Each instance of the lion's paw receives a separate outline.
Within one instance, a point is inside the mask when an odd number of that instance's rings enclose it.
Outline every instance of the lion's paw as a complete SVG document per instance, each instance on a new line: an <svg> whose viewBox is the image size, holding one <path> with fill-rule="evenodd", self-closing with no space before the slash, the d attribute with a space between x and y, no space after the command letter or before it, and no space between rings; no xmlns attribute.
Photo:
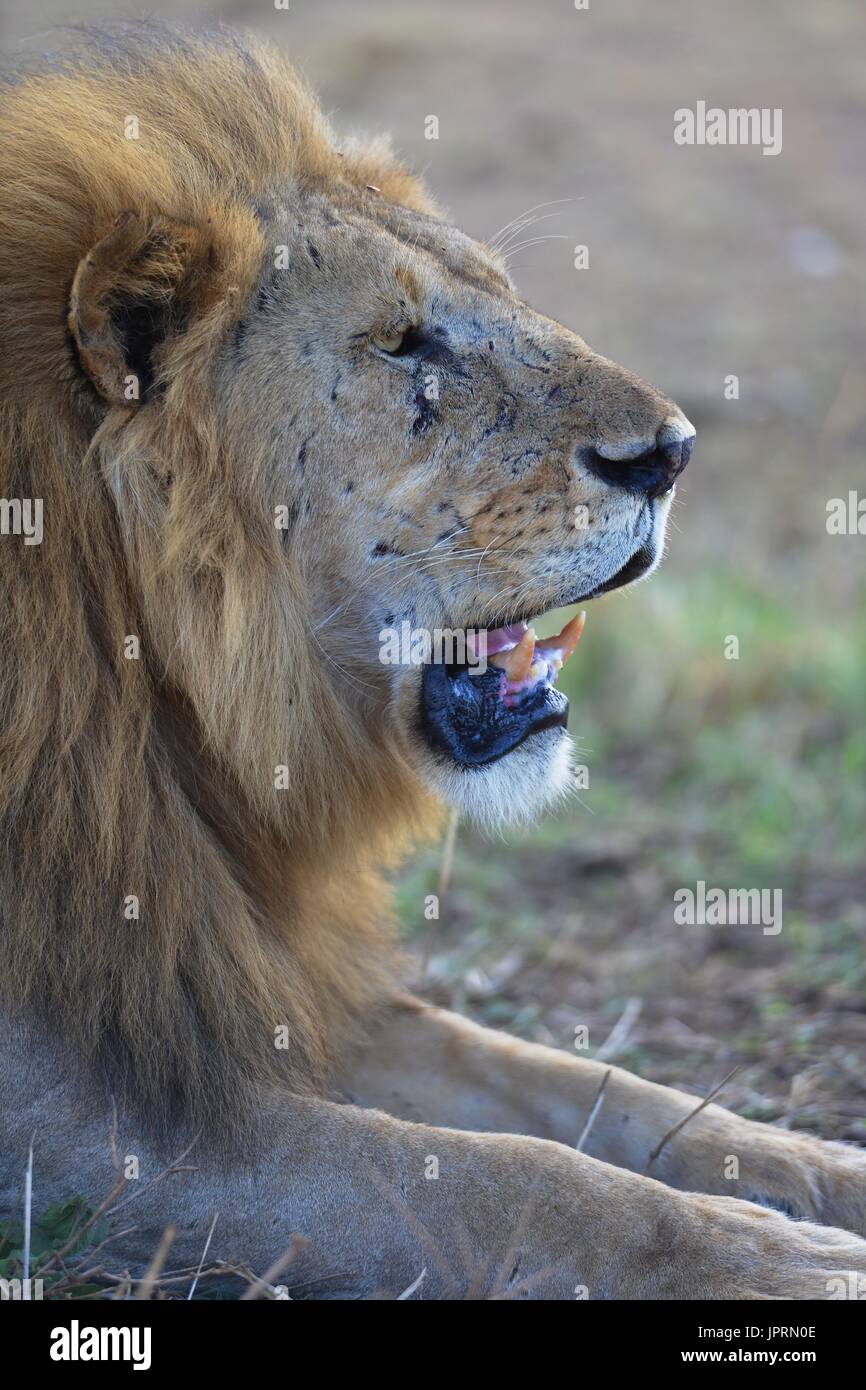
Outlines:
<svg viewBox="0 0 866 1390"><path fill-rule="evenodd" d="M792 1219L779 1212L731 1198L707 1198L692 1196L695 1214L701 1220L703 1240L708 1240L709 1257L698 1258L693 1266L695 1273L703 1265L701 1296L718 1299L805 1299L828 1300L866 1298L866 1242L849 1231Z"/></svg>
<svg viewBox="0 0 866 1390"><path fill-rule="evenodd" d="M866 1235L866 1150L742 1119L713 1107L696 1127L685 1126L679 1139L649 1173L682 1189L735 1197L777 1210L795 1218Z"/></svg>

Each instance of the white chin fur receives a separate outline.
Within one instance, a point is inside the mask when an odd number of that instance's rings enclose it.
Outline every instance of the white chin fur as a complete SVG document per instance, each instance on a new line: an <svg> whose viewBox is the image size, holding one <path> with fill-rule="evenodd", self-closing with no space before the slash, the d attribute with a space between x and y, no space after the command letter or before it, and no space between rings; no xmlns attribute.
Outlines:
<svg viewBox="0 0 866 1390"><path fill-rule="evenodd" d="M565 729L556 727L531 736L513 751L486 768L467 769L437 763L430 776L436 794L477 824L491 828L534 821L544 812L568 796L574 785L574 746Z"/></svg>

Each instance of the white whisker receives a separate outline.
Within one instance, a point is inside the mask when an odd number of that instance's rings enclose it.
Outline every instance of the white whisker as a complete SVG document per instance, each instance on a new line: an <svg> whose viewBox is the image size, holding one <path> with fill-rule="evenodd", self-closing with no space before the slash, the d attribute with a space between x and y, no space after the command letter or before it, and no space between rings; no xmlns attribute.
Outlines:
<svg viewBox="0 0 866 1390"><path fill-rule="evenodd" d="M490 249L497 250L501 238L513 228L515 223L519 222L540 209L560 203L578 200L573 197L545 201L531 207L524 212L516 216L503 226L487 244Z"/></svg>

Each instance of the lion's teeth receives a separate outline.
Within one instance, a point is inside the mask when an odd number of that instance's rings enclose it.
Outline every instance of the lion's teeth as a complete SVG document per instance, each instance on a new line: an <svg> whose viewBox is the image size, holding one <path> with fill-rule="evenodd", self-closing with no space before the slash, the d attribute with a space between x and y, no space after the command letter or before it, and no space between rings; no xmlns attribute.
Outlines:
<svg viewBox="0 0 866 1390"><path fill-rule="evenodd" d="M586 612L581 612L568 622L557 636L541 639L537 643L538 648L553 659L559 659L560 665L564 665L576 648L586 621Z"/></svg>
<svg viewBox="0 0 866 1390"><path fill-rule="evenodd" d="M488 661L504 671L509 681L515 683L525 680L532 666L535 653L536 640L534 630L529 628L523 634L517 645L507 651L503 651L490 656Z"/></svg>
<svg viewBox="0 0 866 1390"><path fill-rule="evenodd" d="M511 646L488 653L488 664L502 670L507 682L507 689L513 693L519 687L525 688L534 683L555 681L557 675L576 647L585 623L585 613L581 612L566 624L558 635L538 640L532 628L521 627L495 629L495 639L507 638L512 633L520 638Z"/></svg>

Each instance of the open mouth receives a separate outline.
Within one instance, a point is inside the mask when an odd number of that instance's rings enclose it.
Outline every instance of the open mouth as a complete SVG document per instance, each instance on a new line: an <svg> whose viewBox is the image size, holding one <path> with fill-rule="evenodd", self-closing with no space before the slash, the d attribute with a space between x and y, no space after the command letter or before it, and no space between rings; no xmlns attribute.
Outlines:
<svg viewBox="0 0 866 1390"><path fill-rule="evenodd" d="M516 748L530 736L567 724L568 699L554 687L560 671L577 646L586 616L580 612L554 637L540 639L524 621L486 630L486 644L479 643L474 664L433 662L423 666L421 712L423 731L431 746L465 768L478 768L490 764Z"/></svg>
<svg viewBox="0 0 866 1390"><path fill-rule="evenodd" d="M586 616L580 612L554 637L538 639L532 627L522 620L486 630L486 662L466 663L430 662L423 667L420 716L422 731L431 748L465 769L483 768L511 752L530 737L553 728L567 727L568 699L555 687L558 674L577 646ZM591 590L571 597L569 606L626 586L644 575L656 562L656 547L648 541L611 577Z"/></svg>

